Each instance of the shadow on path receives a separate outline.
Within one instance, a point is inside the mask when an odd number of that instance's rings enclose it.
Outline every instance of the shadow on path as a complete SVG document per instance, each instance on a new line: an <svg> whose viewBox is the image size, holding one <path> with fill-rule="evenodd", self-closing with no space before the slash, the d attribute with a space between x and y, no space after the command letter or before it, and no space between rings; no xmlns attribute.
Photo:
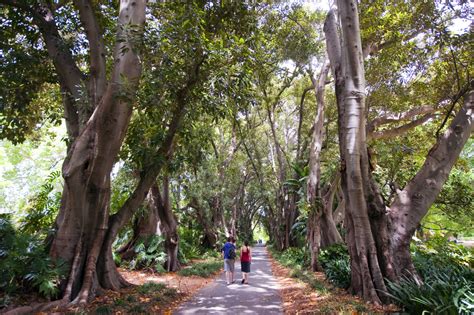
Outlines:
<svg viewBox="0 0 474 315"><path fill-rule="evenodd" d="M283 314L280 297L278 291L279 288L277 280L272 276L268 255L265 247L253 247L251 270L249 281L250 285L240 284L241 275L240 262L237 258L235 265L235 271L236 283L227 286L225 279L225 273L210 285L202 289L190 300L173 312L173 314Z"/></svg>

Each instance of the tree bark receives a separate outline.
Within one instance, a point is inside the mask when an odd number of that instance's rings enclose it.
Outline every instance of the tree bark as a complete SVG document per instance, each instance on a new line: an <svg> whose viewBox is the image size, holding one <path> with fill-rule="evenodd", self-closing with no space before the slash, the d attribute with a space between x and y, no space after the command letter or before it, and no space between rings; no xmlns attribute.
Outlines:
<svg viewBox="0 0 474 315"><path fill-rule="evenodd" d="M163 236L165 237L165 248L167 255L167 260L165 264L166 270L170 272L180 270L180 264L178 258L178 253L179 237L177 229L178 225L177 219L172 210L170 202L169 185L169 178L166 174L163 179L163 193L161 194L157 184L153 185L150 190L153 202L158 211L157 211L159 218L159 226Z"/></svg>
<svg viewBox="0 0 474 315"><path fill-rule="evenodd" d="M414 273L409 247L411 239L418 225L434 201L456 160L473 129L473 97L472 84L463 106L444 135L438 139L428 155L424 165L417 174L397 196L388 210L372 177L366 144L365 93L363 65L356 2L339 0L338 5L342 27L342 39L344 50L338 55L339 42L336 32L328 32L329 21L335 21L332 11L328 16L325 26L326 35L331 63L336 80L336 92L339 116L338 120L341 154L342 185L345 213L345 226L347 230L347 241L351 259L351 290L366 300L378 303L386 300L386 289L383 282L384 277L395 281L408 272Z"/></svg>
<svg viewBox="0 0 474 315"><path fill-rule="evenodd" d="M122 30L130 24L142 29L145 21L145 1L129 1L121 0L116 43L114 54L115 63L111 79L106 92L84 129L74 142L63 165L63 175L65 182L61 211L57 220L58 230L54 238L51 249L51 257L70 263L69 279L61 285L65 300L74 300L73 302L84 303L106 284L100 281L98 274L109 270L98 270L97 264L109 223L110 173L114 162L124 138L132 112L131 106L141 73L139 58L133 45L136 40L125 37ZM118 96L128 94L128 99Z"/></svg>
<svg viewBox="0 0 474 315"><path fill-rule="evenodd" d="M375 241L371 232L371 227L369 219L369 211L366 199L369 193L366 188L369 185L365 127L365 78L363 64L363 56L360 36L357 3L350 0L339 0L338 5L341 27L342 50L340 62L344 81L344 88L338 100L344 108L343 119L340 126L341 137L344 141L341 145L341 154L345 163L343 167L343 189L345 189L346 205L346 227L348 231L349 250L351 257L351 288L353 292L361 296L366 300L379 304L382 303L376 291L386 292L381 270L379 266Z"/></svg>
<svg viewBox="0 0 474 315"><path fill-rule="evenodd" d="M437 197L447 179L452 168L464 146L473 131L474 109L474 81L471 81L470 90L465 97L463 106L452 121L449 127L430 150L423 166L410 181L403 190L397 192L397 195L391 205L389 214L391 219L390 232L391 239L390 250L394 258L394 269L398 277L408 272L415 273L409 250L410 242L419 224Z"/></svg>
<svg viewBox="0 0 474 315"><path fill-rule="evenodd" d="M325 82L329 69L329 65L326 60L322 66L317 83L312 74L310 74L315 89L318 108L314 123L310 150L309 167L309 174L307 184L307 199L310 209L310 213L308 218L307 237L309 244L311 256L311 267L313 271L321 271L322 269L318 262L318 258L321 241L321 217L324 211L321 193L321 185L320 180L321 172L320 157L324 135L324 112L325 108L324 93Z"/></svg>

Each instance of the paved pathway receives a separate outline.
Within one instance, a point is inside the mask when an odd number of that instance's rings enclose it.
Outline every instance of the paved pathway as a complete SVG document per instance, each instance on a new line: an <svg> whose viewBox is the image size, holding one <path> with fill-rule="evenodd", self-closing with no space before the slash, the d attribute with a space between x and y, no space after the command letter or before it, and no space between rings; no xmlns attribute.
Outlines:
<svg viewBox="0 0 474 315"><path fill-rule="evenodd" d="M272 276L269 259L265 247L253 247L251 270L249 281L250 285L242 285L239 280L241 279L240 261L236 260L235 268L236 284L227 285L225 279L225 274L208 286L202 289L190 300L177 309L173 314L283 314L280 297L278 293L278 284L275 278Z"/></svg>

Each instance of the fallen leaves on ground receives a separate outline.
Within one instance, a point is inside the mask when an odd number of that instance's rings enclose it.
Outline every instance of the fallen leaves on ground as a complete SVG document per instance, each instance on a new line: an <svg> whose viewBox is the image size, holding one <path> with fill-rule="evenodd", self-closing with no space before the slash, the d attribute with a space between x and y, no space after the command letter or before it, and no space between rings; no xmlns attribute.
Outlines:
<svg viewBox="0 0 474 315"><path fill-rule="evenodd" d="M172 310L185 301L192 297L196 291L212 282L218 273L208 278L204 278L196 276L182 276L176 273L170 273L160 274L145 270L131 271L119 268L119 272L132 286L117 291L105 290L90 303L83 307L70 307L66 309L60 308L49 310L48 313L36 313L39 314L48 314L52 312L67 313L108 314L115 314L117 315L135 313L136 314L172 314ZM36 294L28 301L20 298L16 299L9 309L27 304L33 305L44 300Z"/></svg>
<svg viewBox="0 0 474 315"><path fill-rule="evenodd" d="M380 314L393 312L398 309L393 305L381 307L366 303L358 297L348 294L346 290L336 288L327 282L323 273L317 272L314 273L315 278L322 283L327 290L317 291L311 288L308 284L296 279L290 277L291 270L283 266L270 256L272 272L277 279L282 289L280 289L280 295L282 299L284 314L317 314L338 313L340 312L352 314L375 313Z"/></svg>

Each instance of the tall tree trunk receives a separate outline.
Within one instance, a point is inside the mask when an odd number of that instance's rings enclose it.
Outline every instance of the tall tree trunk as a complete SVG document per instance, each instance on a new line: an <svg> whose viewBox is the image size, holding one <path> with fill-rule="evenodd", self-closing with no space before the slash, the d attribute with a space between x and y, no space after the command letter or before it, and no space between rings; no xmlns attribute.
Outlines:
<svg viewBox="0 0 474 315"><path fill-rule="evenodd" d="M84 303L98 291L104 284L98 279L97 262L108 226L110 191L110 172L124 138L132 112L132 103L141 73L140 62L133 44L136 40L127 37L123 32L130 24L142 28L145 20L145 1L135 1L131 2L123 0L120 5L120 13L118 22L117 41L114 54L115 63L111 80L104 95L84 129L72 145L63 166L63 175L65 182L61 211L57 220L58 230L54 238L51 249L51 257L70 263L69 279L61 285L65 300L74 299L74 302ZM125 92L130 96L126 100L123 96Z"/></svg>
<svg viewBox="0 0 474 315"><path fill-rule="evenodd" d="M409 245L416 228L434 201L473 129L473 97L472 84L463 106L454 119L445 134L439 138L429 153L424 165L416 175L398 195L391 205L390 211L387 210L376 184L372 178L366 145L364 78L363 65L356 2L339 0L338 5L342 27L342 40L345 50L341 51L335 28L335 20L333 12L329 14L325 25L325 29L331 63L336 80L336 91L339 115L339 131L342 166L342 174L341 185L343 189L345 208L345 226L347 230L347 239L351 260L351 287L353 292L372 302L386 301L386 289L383 282L383 277L395 280L407 272L414 273L414 269L409 250Z"/></svg>
<svg viewBox="0 0 474 315"><path fill-rule="evenodd" d="M343 186L345 190L346 204L346 225L348 232L349 251L351 256L351 285L352 291L367 300L380 304L381 302L377 292L385 292L386 290L379 264L375 242L370 225L368 205L365 198L370 194L367 188L371 184L369 180L365 128L365 80L362 49L360 36L357 3L353 0L338 0L338 9L341 25L342 50L340 62L344 81L344 88L341 95L338 99L344 108L343 119L340 126L343 140L341 148L341 154L345 163L343 170Z"/></svg>
<svg viewBox="0 0 474 315"><path fill-rule="evenodd" d="M322 269L318 262L318 258L321 241L321 215L324 213L321 192L321 185L320 181L321 173L320 157L324 135L324 111L325 107L324 94L325 81L329 70L329 66L327 60L323 64L317 81L314 79L313 74L310 74L315 89L318 108L314 123L310 150L309 167L310 172L308 177L307 188L307 201L310 207L310 214L308 218L307 237L309 244L311 256L311 267L313 271L321 271Z"/></svg>
<svg viewBox="0 0 474 315"><path fill-rule="evenodd" d="M217 243L217 232L210 219L206 214L205 210L199 202L199 201L196 197L192 197L189 203L189 206L196 210L196 218L199 224L203 228L204 237L202 241L203 246L210 249L214 249Z"/></svg>
<svg viewBox="0 0 474 315"><path fill-rule="evenodd" d="M180 269L180 264L178 258L178 253L179 237L177 229L178 223L170 205L169 182L169 178L166 174L163 179L163 193L161 194L157 184L153 185L150 190L153 202L157 210L159 217L159 224L160 230L165 238L165 248L167 255L167 260L165 264L166 271L176 271Z"/></svg>

